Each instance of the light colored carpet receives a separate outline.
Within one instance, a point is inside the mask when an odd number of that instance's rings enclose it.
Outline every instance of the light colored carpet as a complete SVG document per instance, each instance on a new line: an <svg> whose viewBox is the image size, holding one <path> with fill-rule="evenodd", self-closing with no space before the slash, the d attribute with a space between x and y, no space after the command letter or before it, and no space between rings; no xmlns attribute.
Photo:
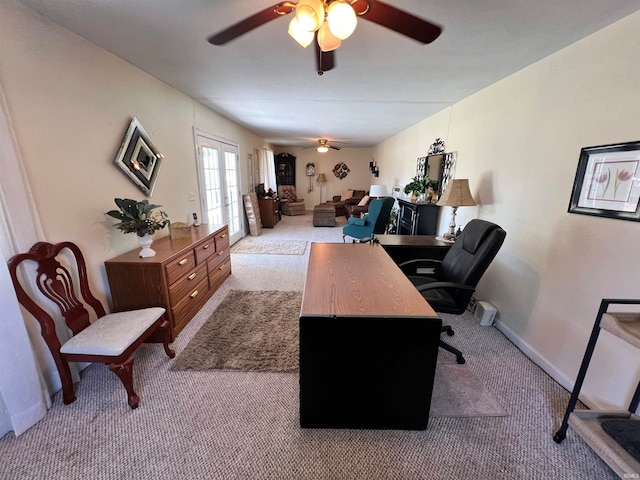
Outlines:
<svg viewBox="0 0 640 480"><path fill-rule="evenodd" d="M176 371L228 370L251 371L297 372L299 355L299 315L303 293L296 291L248 291L232 290L172 363L171 370ZM465 365L438 364L436 370L430 415L442 417L505 416L506 412L473 372Z"/></svg>
<svg viewBox="0 0 640 480"><path fill-rule="evenodd" d="M285 239L276 241L263 239L259 237L246 237L231 247L231 253L242 254L263 254L286 255L303 255L306 248L307 242L299 240L287 240Z"/></svg>

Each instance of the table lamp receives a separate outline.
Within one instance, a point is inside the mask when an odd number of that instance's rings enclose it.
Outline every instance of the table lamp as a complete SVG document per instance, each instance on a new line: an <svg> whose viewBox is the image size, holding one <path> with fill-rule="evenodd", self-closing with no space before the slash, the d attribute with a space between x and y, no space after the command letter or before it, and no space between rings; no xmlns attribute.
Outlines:
<svg viewBox="0 0 640 480"><path fill-rule="evenodd" d="M445 239L450 241L455 240L455 219L457 208L461 206L473 206L477 205L470 192L468 179L453 179L448 182L445 192L437 203L438 206L452 206L452 218L449 226L449 230L444 236Z"/></svg>
<svg viewBox="0 0 640 480"><path fill-rule="evenodd" d="M327 181L326 177L324 173L320 173L317 178L316 180L319 184L320 182L320 203L322 203L322 192L323 184L327 182Z"/></svg>
<svg viewBox="0 0 640 480"><path fill-rule="evenodd" d="M387 196L387 190L386 185L371 185L370 188L369 193L369 197L372 198L378 198Z"/></svg>

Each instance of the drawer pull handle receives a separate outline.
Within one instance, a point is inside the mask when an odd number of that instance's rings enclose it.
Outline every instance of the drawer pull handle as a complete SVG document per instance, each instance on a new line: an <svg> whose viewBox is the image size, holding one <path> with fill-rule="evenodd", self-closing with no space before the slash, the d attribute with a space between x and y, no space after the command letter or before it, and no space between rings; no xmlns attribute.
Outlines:
<svg viewBox="0 0 640 480"><path fill-rule="evenodd" d="M204 248L205 250L209 248L210 244L207 244L203 246L203 250Z"/></svg>
<svg viewBox="0 0 640 480"><path fill-rule="evenodd" d="M195 298L198 294L199 293L198 290L195 290L190 296L191 298Z"/></svg>
<svg viewBox="0 0 640 480"><path fill-rule="evenodd" d="M196 278L197 274L195 272L193 273L190 275L189 275L188 279L190 280L194 280L192 279Z"/></svg>
<svg viewBox="0 0 640 480"><path fill-rule="evenodd" d="M217 253L218 256L222 256L224 254L224 250L221 251Z"/></svg>
<svg viewBox="0 0 640 480"><path fill-rule="evenodd" d="M226 265L227 264L222 264L219 268L220 271L224 269L225 269Z"/></svg>
<svg viewBox="0 0 640 480"><path fill-rule="evenodd" d="M182 266L186 264L189 261L187 260L189 259L185 258L183 259L179 262L177 263Z"/></svg>
<svg viewBox="0 0 640 480"><path fill-rule="evenodd" d="M221 238L225 238L227 236L226 232L225 234L223 234L219 237Z"/></svg>

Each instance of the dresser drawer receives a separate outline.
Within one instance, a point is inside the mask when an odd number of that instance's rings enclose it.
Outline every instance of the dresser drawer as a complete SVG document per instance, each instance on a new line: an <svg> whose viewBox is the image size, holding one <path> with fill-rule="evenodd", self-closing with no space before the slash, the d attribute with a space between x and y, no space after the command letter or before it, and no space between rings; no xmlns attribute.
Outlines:
<svg viewBox="0 0 640 480"><path fill-rule="evenodd" d="M218 251L212 256L207 260L208 268L210 274L217 269L222 263L229 261L230 255L230 251L227 247L226 249Z"/></svg>
<svg viewBox="0 0 640 480"><path fill-rule="evenodd" d="M171 309L174 317L174 323L176 327L180 326L185 318L191 318L190 312L195 309L199 308L209 297L208 293L209 289L209 285L207 277L204 277L199 283L195 285L189 293Z"/></svg>
<svg viewBox="0 0 640 480"><path fill-rule="evenodd" d="M196 264L193 250L191 250L166 265L165 268L168 284L172 284L194 268Z"/></svg>
<svg viewBox="0 0 640 480"><path fill-rule="evenodd" d="M229 245L229 240L228 229L226 228L219 232L215 235L215 239L216 251L224 250L228 249Z"/></svg>
<svg viewBox="0 0 640 480"><path fill-rule="evenodd" d="M209 280L210 288L217 289L231 273L231 262L228 256L226 260L213 269L209 269Z"/></svg>
<svg viewBox="0 0 640 480"><path fill-rule="evenodd" d="M207 268L205 263L197 267L191 272L185 275L180 279L172 284L169 288L169 292L171 305L176 305L184 298L192 293L194 288L196 288L197 284L207 277Z"/></svg>
<svg viewBox="0 0 640 480"><path fill-rule="evenodd" d="M214 238L212 238L198 245L195 249L196 263L199 265L204 263L206 259L212 255L216 252L216 247Z"/></svg>

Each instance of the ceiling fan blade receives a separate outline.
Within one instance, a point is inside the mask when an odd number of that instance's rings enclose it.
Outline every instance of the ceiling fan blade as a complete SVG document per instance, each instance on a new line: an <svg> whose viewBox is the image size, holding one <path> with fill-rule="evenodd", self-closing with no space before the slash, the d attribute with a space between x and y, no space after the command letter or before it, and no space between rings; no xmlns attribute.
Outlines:
<svg viewBox="0 0 640 480"><path fill-rule="evenodd" d="M340 150L340 147L336 147L331 145L327 145L328 148L336 150Z"/></svg>
<svg viewBox="0 0 640 480"><path fill-rule="evenodd" d="M219 32L208 37L207 41L212 44L218 46L223 45L232 40L248 32L273 20L289 13L295 9L295 4L289 1L285 1L265 9Z"/></svg>
<svg viewBox="0 0 640 480"><path fill-rule="evenodd" d="M362 18L390 29L424 44L432 43L442 33L442 27L417 17L378 0L368 0L370 8L362 14Z"/></svg>
<svg viewBox="0 0 640 480"><path fill-rule="evenodd" d="M334 51L323 52L320 48L319 44L315 40L315 48L316 66L318 75L323 75L324 72L331 70L335 67L335 56Z"/></svg>

